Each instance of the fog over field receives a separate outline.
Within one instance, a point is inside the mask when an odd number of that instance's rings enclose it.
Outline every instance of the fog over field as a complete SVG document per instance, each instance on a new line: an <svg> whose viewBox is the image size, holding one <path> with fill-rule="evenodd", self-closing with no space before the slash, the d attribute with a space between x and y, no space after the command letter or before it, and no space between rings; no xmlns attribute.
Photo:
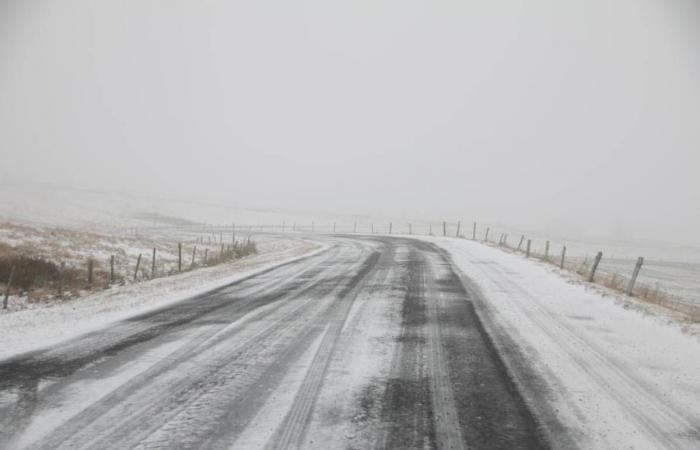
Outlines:
<svg viewBox="0 0 700 450"><path fill-rule="evenodd" d="M700 243L700 82L700 3L692 0L549 1L457 2L440 1L258 2L180 1L2 0L0 8L0 176L3 181L30 181L203 200L229 201L248 206L434 219L491 221L570 236L598 236Z"/></svg>

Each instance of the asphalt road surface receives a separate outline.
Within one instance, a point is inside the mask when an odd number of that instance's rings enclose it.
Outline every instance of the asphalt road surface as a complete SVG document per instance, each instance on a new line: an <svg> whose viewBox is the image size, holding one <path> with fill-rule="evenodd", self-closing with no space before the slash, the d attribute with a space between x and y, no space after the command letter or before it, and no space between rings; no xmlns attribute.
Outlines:
<svg viewBox="0 0 700 450"><path fill-rule="evenodd" d="M201 296L111 326L99 332L0 364L0 447L49 449L118 448L164 448L358 449L379 448L414 449L524 449L549 447L537 415L527 405L480 321L468 292L447 258L432 244L399 237L326 237L330 248L320 254L278 267Z"/></svg>

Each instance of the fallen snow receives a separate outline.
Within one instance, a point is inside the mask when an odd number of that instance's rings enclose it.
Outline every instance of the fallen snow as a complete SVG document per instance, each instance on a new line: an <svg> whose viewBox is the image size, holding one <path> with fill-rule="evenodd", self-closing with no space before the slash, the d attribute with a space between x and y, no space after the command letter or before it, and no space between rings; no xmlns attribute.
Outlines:
<svg viewBox="0 0 700 450"><path fill-rule="evenodd" d="M631 309L613 296L604 296L584 283L575 283L559 275L558 269L529 261L520 255L510 254L474 241L425 237L448 251L457 267L476 285L474 293L484 299L483 311L501 330L505 330L546 381L551 391L549 395L559 420L565 424L584 448L626 448L645 449L668 448L696 448L700 435L700 339L682 332L681 327L637 309Z"/></svg>
<svg viewBox="0 0 700 450"><path fill-rule="evenodd" d="M272 267L298 259L325 250L326 246L301 239L278 239L269 241L259 247L259 253L233 262L140 283L115 287L71 301L55 303L48 306L1 313L0 318L0 360L55 344L101 328L111 323L189 298L259 273Z"/></svg>

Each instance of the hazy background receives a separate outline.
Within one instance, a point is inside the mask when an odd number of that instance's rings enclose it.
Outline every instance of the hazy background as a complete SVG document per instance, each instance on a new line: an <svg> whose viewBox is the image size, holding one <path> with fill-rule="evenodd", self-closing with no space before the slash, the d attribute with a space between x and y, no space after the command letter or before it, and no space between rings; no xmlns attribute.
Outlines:
<svg viewBox="0 0 700 450"><path fill-rule="evenodd" d="M62 183L80 187L235 202L242 205L404 217L492 221L562 233L700 242L700 2L692 0L480 1L188 1L0 0L0 180Z"/></svg>

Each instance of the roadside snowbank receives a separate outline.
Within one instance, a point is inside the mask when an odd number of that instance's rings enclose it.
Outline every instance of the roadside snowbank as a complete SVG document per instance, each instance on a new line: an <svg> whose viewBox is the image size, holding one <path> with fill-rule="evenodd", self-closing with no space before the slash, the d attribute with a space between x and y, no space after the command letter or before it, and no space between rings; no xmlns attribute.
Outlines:
<svg viewBox="0 0 700 450"><path fill-rule="evenodd" d="M509 254L473 241L438 238L424 238L445 249L466 278L466 283L482 313L498 332L509 337L507 341L494 338L496 345L516 345L519 353L533 365L546 382L548 399L558 420L565 425L583 448L629 448L642 449L673 448L696 448L700 438L700 340L681 331L680 327L636 309L629 309L626 304L559 276L556 269L533 263L518 255ZM513 354L507 349L501 349L504 355Z"/></svg>
<svg viewBox="0 0 700 450"><path fill-rule="evenodd" d="M242 279L271 268L325 250L325 246L302 239L265 240L259 247L259 253L233 262L140 283L115 287L71 301L56 303L49 306L0 314L0 360L60 342L100 328L117 321L174 303Z"/></svg>

